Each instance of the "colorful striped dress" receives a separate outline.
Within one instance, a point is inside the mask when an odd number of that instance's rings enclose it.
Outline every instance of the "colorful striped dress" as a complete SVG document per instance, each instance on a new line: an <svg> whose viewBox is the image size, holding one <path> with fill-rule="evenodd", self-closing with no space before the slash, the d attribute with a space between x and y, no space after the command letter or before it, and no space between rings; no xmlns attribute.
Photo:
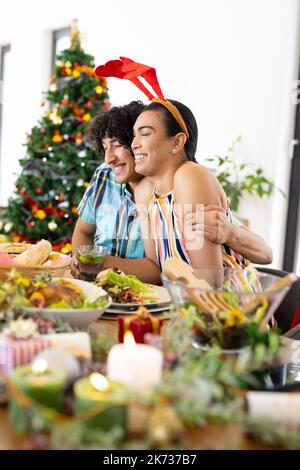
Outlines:
<svg viewBox="0 0 300 470"><path fill-rule="evenodd" d="M154 239L156 248L156 253L160 268L162 271L162 266L165 260L170 257L175 257L180 258L190 264L191 262L188 254L185 248L181 231L175 209L174 202L174 196L173 191L163 196L157 196L154 192L151 196L148 207L148 215L151 228L151 234ZM223 265L224 268L232 268L236 269L243 268L250 266L250 262L240 254L230 248L226 245L222 245ZM229 209L227 216L232 223L232 215Z"/></svg>

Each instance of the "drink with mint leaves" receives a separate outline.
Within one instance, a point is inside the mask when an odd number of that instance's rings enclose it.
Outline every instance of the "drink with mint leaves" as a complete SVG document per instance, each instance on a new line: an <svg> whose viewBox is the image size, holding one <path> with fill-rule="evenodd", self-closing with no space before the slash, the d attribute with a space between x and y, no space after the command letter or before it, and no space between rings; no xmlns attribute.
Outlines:
<svg viewBox="0 0 300 470"><path fill-rule="evenodd" d="M94 281L101 268L104 263L107 254L107 250L105 247L93 245L82 245L77 248L77 256L80 273L82 278L88 281Z"/></svg>

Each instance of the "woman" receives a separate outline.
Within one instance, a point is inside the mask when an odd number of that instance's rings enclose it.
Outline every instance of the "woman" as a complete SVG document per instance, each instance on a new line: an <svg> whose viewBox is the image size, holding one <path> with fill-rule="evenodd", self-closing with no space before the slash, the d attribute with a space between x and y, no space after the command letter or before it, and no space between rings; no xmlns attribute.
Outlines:
<svg viewBox="0 0 300 470"><path fill-rule="evenodd" d="M185 217L195 212L201 218L204 205L213 205L222 208L230 221L231 213L226 196L216 177L205 167L196 163L195 156L198 132L196 121L191 111L183 103L167 100L179 111L180 119L175 119L174 115L163 103L153 102L140 114L134 126L134 138L132 144L132 149L135 157L136 171L141 174L148 177L154 186L154 190L150 193L149 186L145 188L143 180L137 186L135 192L136 201L140 207L147 207L147 215L144 209L140 214L145 241L144 242L146 256L153 261L157 260L161 270L165 260L171 256L179 257L196 268L209 266L218 268L222 266L229 267L245 267L250 263L239 253L231 249L225 244L219 245L203 237L199 237L199 232L186 230Z"/></svg>

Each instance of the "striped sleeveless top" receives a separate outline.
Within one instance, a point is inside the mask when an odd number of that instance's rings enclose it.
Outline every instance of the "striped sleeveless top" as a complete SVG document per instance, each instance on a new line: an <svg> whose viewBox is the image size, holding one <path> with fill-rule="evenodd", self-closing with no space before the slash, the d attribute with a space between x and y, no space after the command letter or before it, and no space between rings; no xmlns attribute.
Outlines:
<svg viewBox="0 0 300 470"><path fill-rule="evenodd" d="M166 259L173 256L181 259L191 265L190 259L184 245L181 230L178 219L175 212L173 190L165 195L160 197L153 192L148 205L148 215L151 228L151 234L155 241L156 253L159 264L160 270L162 270L162 265ZM250 266L250 262L240 254L225 245L222 245L223 267L237 269ZM227 216L230 222L232 222L232 215L229 209Z"/></svg>

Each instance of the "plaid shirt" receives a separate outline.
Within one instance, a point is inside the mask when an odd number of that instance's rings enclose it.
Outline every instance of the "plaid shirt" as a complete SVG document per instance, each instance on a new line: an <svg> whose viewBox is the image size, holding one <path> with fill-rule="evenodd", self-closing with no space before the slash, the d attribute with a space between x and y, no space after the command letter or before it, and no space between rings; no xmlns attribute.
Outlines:
<svg viewBox="0 0 300 470"><path fill-rule="evenodd" d="M94 238L94 244L105 246L111 255L123 258L142 258L145 256L142 238L140 223L136 207L131 194L126 187L126 185L117 183L110 167L103 163L97 168L85 193L78 207L79 217L87 223L96 225L96 230Z"/></svg>

